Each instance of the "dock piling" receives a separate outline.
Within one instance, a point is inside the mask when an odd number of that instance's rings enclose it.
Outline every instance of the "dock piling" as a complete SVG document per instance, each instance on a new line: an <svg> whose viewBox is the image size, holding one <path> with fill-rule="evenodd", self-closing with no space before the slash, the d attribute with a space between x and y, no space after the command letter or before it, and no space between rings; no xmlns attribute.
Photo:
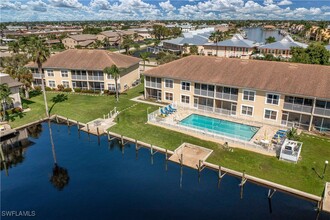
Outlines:
<svg viewBox="0 0 330 220"><path fill-rule="evenodd" d="M110 136L109 131L107 131L108 141L109 143L110 141Z"/></svg>
<svg viewBox="0 0 330 220"><path fill-rule="evenodd" d="M137 142L137 140L135 140L135 144L136 156L136 161L138 158L138 154L139 148Z"/></svg>

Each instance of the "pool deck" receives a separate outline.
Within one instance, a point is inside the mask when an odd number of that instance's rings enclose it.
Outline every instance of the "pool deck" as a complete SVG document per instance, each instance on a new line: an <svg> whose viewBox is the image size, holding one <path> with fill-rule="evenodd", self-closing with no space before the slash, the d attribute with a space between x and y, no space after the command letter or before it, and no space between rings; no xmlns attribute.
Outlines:
<svg viewBox="0 0 330 220"><path fill-rule="evenodd" d="M330 182L327 182L325 186L323 201L323 205L322 210L326 212L330 213Z"/></svg>
<svg viewBox="0 0 330 220"><path fill-rule="evenodd" d="M209 149L195 145L187 143L184 143L178 147L174 152L174 153L169 159L169 160L179 164L182 162L182 164L186 166L194 169L198 169L199 165L199 161L203 161L203 162L210 156L213 151ZM182 161L181 160L182 157Z"/></svg>
<svg viewBox="0 0 330 220"><path fill-rule="evenodd" d="M284 128L279 126L273 125L263 124L258 122L246 120L230 116L221 115L216 113L194 109L190 109L178 107L176 112L167 116L163 118L157 117L156 121L150 121L147 123L173 130L183 133L205 140L216 142L222 144L229 142L229 146L232 147L239 148L271 156L276 156L279 152L279 148L277 144L272 142L272 138L278 130L282 129ZM252 126L259 127L259 129L256 133L252 138L252 139L243 144L243 141L228 141L223 138L222 140L218 138L203 134L203 131L199 131L198 133L196 129L182 128L177 126L178 122L192 114L198 114L219 119L243 124ZM266 140L270 143L266 145L261 145L260 142L262 140Z"/></svg>

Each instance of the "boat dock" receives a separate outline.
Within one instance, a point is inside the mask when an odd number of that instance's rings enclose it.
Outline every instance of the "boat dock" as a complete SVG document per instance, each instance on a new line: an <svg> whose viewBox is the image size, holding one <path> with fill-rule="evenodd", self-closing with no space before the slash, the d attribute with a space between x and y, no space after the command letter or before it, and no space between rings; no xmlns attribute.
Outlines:
<svg viewBox="0 0 330 220"><path fill-rule="evenodd" d="M330 182L327 182L325 186L323 201L322 208L323 211L330 213Z"/></svg>

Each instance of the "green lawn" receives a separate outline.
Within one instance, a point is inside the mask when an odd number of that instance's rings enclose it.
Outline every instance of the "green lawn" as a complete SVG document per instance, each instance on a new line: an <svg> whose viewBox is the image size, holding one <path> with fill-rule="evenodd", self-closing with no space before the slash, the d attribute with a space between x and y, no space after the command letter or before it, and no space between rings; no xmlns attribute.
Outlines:
<svg viewBox="0 0 330 220"><path fill-rule="evenodd" d="M303 134L300 139L303 143L302 154L302 161L296 164L280 161L276 158L266 156L240 149L236 149L232 152L226 151L217 143L206 141L166 129L146 124L147 118L147 111L151 112L157 109L158 107L146 104L139 103L131 108L122 112L117 118L117 125L111 128L111 131L155 145L172 150L176 149L182 142L187 142L209 148L215 150L207 161L219 165L239 171L245 170L247 174L253 175L262 178L281 184L301 190L318 195L322 194L323 188L326 181L330 181L330 166L325 177L323 180L318 177L317 173L322 174L325 160L330 160L330 143L328 139ZM141 85L129 91L127 95L121 95L119 103L115 102L114 96L97 96L69 95L68 101L56 104L51 113L61 115L80 122L87 122L100 117L117 106L119 111L136 103L128 99L140 95L143 90L143 86ZM29 106L32 110L21 118L17 118L10 124L14 127L30 122L45 116L42 96L41 95L31 98ZM56 94L51 93L47 93L48 100ZM53 103L49 102L50 107Z"/></svg>

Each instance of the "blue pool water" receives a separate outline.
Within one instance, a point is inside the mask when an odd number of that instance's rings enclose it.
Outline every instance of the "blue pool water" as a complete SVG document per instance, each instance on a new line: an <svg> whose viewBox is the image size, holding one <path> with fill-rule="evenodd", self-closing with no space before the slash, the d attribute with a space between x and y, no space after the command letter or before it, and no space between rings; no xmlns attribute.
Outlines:
<svg viewBox="0 0 330 220"><path fill-rule="evenodd" d="M196 114L192 114L180 121L180 124L190 127L199 129L217 134L223 135L229 137L247 141L251 140L251 139L256 133L259 129L259 127L256 127L238 123L233 122L214 118L200 115Z"/></svg>
<svg viewBox="0 0 330 220"><path fill-rule="evenodd" d="M197 171L183 166L182 177L180 166L169 161L165 170L165 155L156 152L152 159L149 150L141 148L136 156L134 144L125 144L124 152L116 140L109 143L106 136L101 136L99 145L97 137L81 132L80 138L75 125L69 129L63 125L52 124L56 159L58 166L66 169L69 180L62 190L58 190L50 181L53 172L54 162L48 127L46 123L42 125L40 133L31 135L28 139L33 143L28 147L14 149L8 157L13 163L9 167L7 177L2 166L1 175L1 213L11 211L35 211L35 216L27 219L49 220L84 219L141 219L145 220L152 219L251 219L255 220L274 219L288 219L292 220L315 219L317 214L314 209L317 204L278 192L275 193L271 201L272 213L270 211L267 195L269 189L247 182L244 187L243 199L240 199L240 179L226 175L218 185L217 171L203 169L199 182ZM329 215L321 212L319 220L329 219ZM22 219L22 217L15 218L2 216L1 219Z"/></svg>

